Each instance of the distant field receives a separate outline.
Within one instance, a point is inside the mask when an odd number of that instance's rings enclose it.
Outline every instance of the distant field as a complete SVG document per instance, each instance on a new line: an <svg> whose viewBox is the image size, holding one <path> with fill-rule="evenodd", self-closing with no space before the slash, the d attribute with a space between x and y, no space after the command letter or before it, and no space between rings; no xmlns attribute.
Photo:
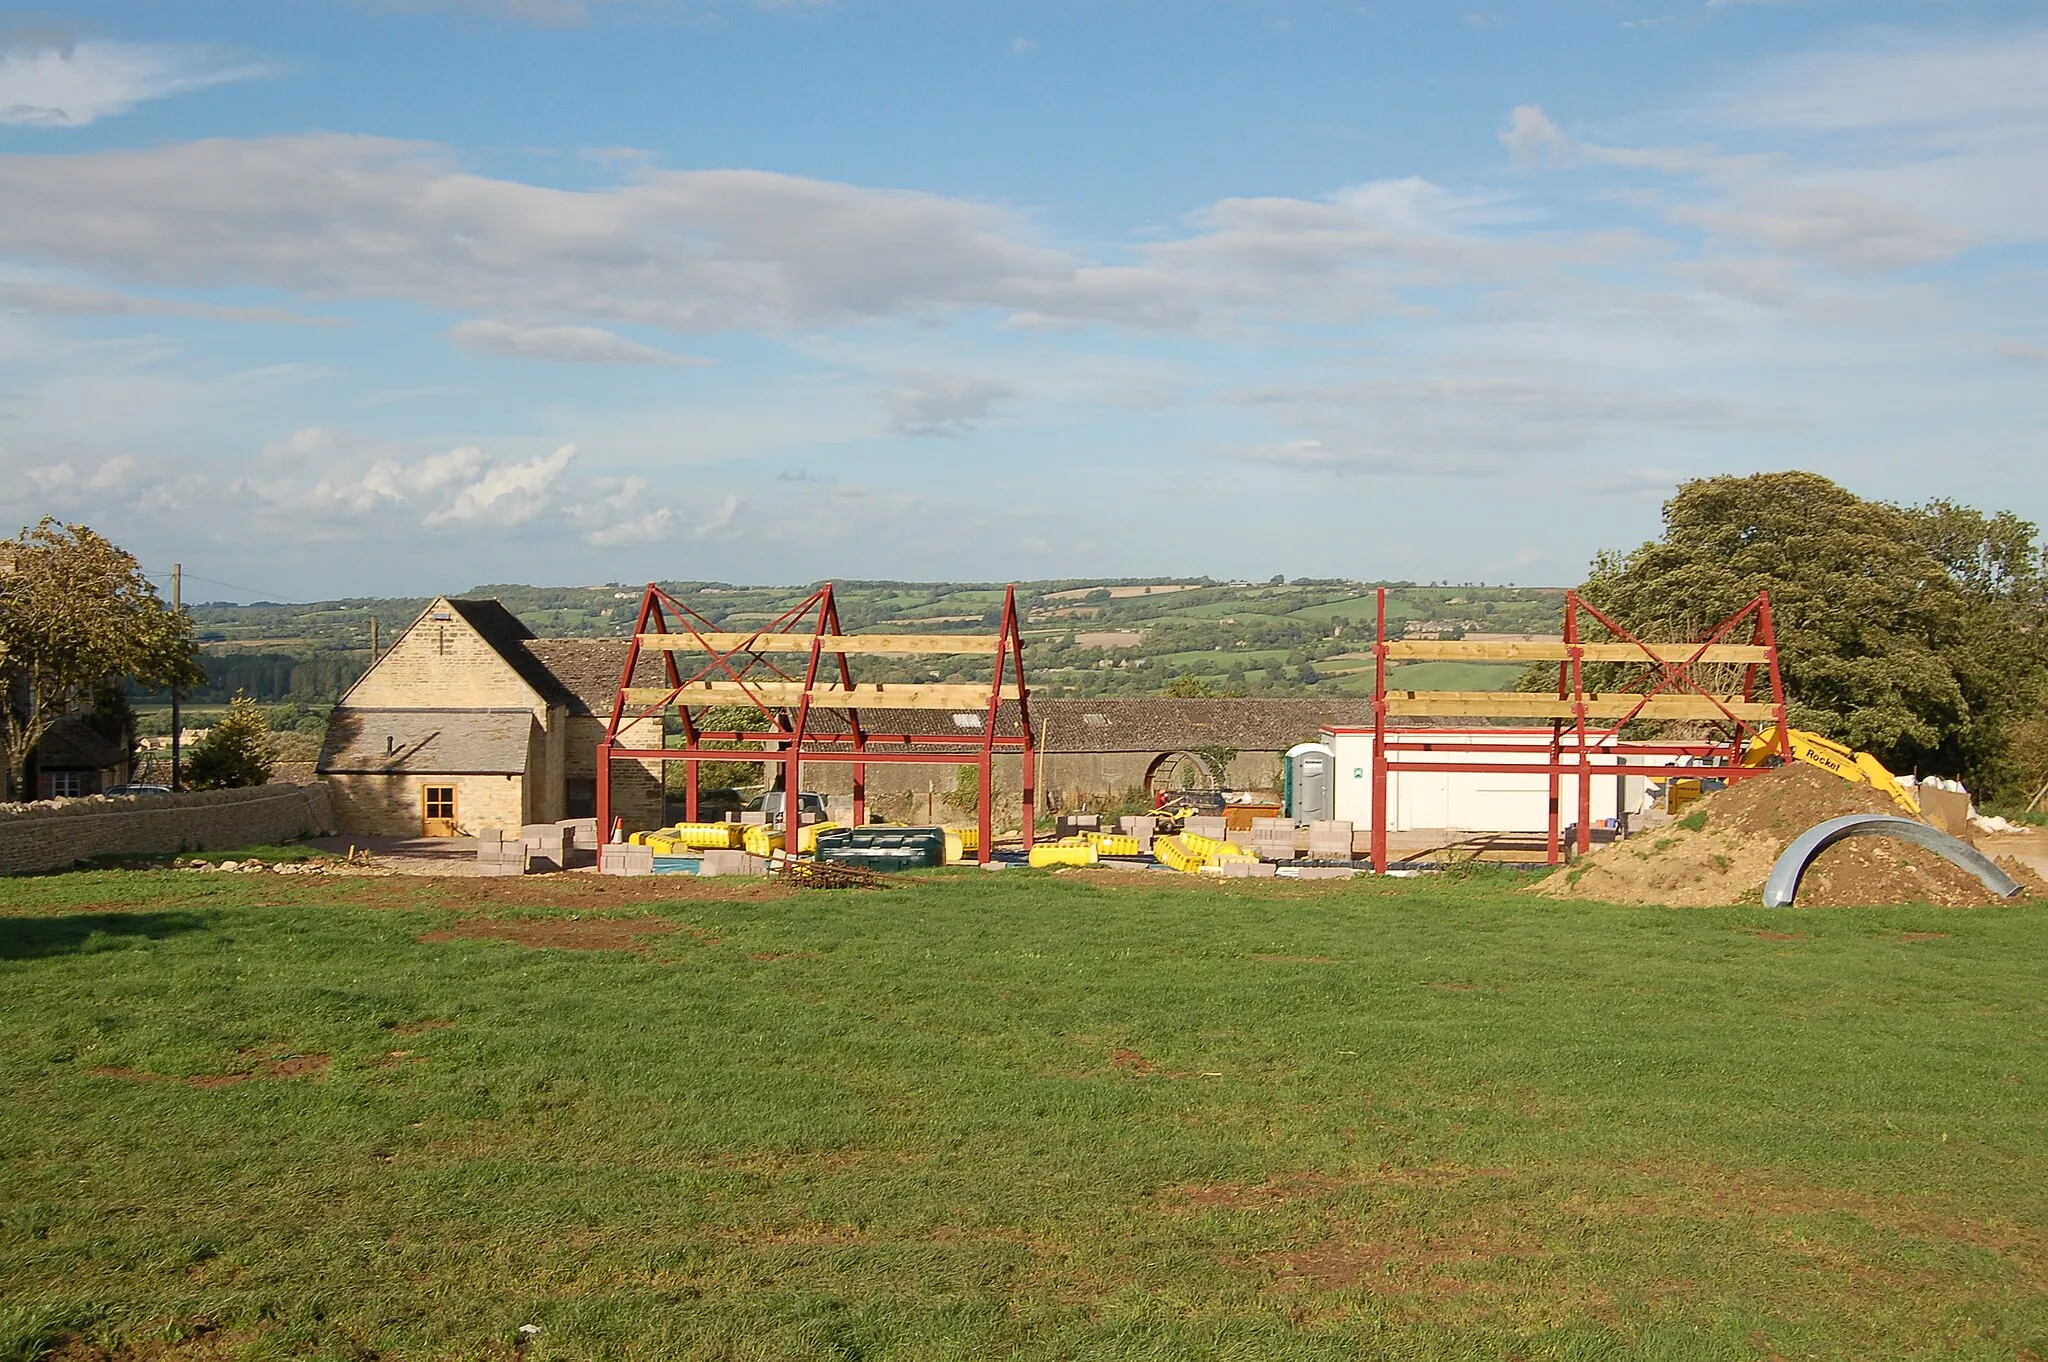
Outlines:
<svg viewBox="0 0 2048 1362"><path fill-rule="evenodd" d="M869 892L788 896L734 882L307 880L114 871L6 881L0 905L0 1357L124 1358L939 1359L2039 1359L2048 1348L2047 910L1635 910L1534 900L1512 879L1225 885L1158 876L960 871Z"/></svg>

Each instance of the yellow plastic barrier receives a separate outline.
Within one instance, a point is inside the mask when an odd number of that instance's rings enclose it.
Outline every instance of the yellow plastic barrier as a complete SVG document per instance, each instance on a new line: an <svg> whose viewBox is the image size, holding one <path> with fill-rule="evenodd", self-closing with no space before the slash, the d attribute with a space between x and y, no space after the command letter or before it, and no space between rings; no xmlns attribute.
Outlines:
<svg viewBox="0 0 2048 1362"><path fill-rule="evenodd" d="M1029 856L1029 863L1032 867L1041 868L1060 866L1091 866L1096 864L1098 859L1095 848L1083 839L1068 839L1058 843L1034 845ZM1071 840L1079 840L1081 845L1068 845Z"/></svg>
<svg viewBox="0 0 2048 1362"><path fill-rule="evenodd" d="M785 844L782 832L764 824L745 826L743 836L743 845L746 853L765 858L782 850Z"/></svg>
<svg viewBox="0 0 2048 1362"><path fill-rule="evenodd" d="M1137 856L1141 854L1139 841L1136 837L1113 833L1091 832L1083 834L1101 856Z"/></svg>
<svg viewBox="0 0 2048 1362"><path fill-rule="evenodd" d="M1234 843L1187 832L1179 834L1183 843L1206 861L1213 862L1225 859L1247 859L1256 860L1256 856Z"/></svg>
<svg viewBox="0 0 2048 1362"><path fill-rule="evenodd" d="M822 821L818 823L799 827L797 845L797 855L815 855L817 842L819 833L841 827L835 821Z"/></svg>
<svg viewBox="0 0 2048 1362"><path fill-rule="evenodd" d="M1183 835L1155 838L1153 845L1153 853L1160 862L1181 873L1195 873L1200 870L1204 860L1202 854L1189 845Z"/></svg>
<svg viewBox="0 0 2048 1362"><path fill-rule="evenodd" d="M682 823L661 832L683 847L707 849L733 849L742 845L741 836L742 830L737 823Z"/></svg>
<svg viewBox="0 0 2048 1362"><path fill-rule="evenodd" d="M685 848L676 840L658 831L646 834L641 844L651 850L655 855L662 856L674 855Z"/></svg>

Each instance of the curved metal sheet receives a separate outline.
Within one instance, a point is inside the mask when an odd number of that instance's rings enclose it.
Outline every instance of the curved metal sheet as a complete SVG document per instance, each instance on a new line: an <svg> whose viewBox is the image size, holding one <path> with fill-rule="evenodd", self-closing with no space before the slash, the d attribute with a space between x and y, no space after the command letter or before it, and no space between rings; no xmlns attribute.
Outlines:
<svg viewBox="0 0 2048 1362"><path fill-rule="evenodd" d="M1965 842L1926 824L1892 815L1858 814L1829 819L1813 826L1789 844L1773 866L1766 883L1763 901L1768 908L1792 905L1803 873L1814 857L1837 842L1849 837L1874 835L1891 836L1929 849L1977 877L1990 891L2004 898L2019 893L2021 886L1990 859Z"/></svg>

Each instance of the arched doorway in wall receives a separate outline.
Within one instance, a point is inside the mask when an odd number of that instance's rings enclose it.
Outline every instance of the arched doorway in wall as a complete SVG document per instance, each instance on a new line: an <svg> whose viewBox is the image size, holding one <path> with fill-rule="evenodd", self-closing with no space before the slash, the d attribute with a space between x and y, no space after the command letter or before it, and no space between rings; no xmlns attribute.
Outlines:
<svg viewBox="0 0 2048 1362"><path fill-rule="evenodd" d="M1223 787L1221 776L1211 758L1199 752L1184 750L1160 754L1148 766L1145 783L1147 791L1156 799L1160 794L1186 790L1217 790Z"/></svg>

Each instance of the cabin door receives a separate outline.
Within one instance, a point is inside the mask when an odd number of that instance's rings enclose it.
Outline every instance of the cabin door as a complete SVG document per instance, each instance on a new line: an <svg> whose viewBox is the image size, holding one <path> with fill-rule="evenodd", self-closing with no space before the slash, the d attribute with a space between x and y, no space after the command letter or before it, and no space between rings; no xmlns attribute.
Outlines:
<svg viewBox="0 0 2048 1362"><path fill-rule="evenodd" d="M422 793L423 805L422 836L429 838L447 838L457 836L457 819L456 788L452 786L425 786Z"/></svg>

